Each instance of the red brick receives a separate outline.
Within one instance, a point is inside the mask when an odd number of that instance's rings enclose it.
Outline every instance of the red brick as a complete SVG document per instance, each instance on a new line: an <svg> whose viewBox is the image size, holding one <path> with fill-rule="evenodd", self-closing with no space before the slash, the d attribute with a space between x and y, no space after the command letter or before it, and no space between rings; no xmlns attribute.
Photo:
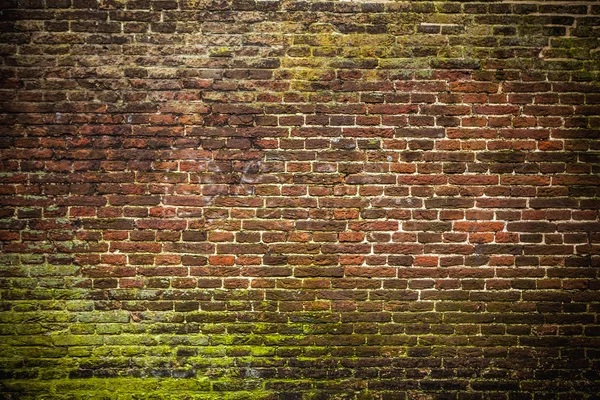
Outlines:
<svg viewBox="0 0 600 400"><path fill-rule="evenodd" d="M596 396L600 245L598 155L600 90L596 82L598 5L561 2L430 2L182 1L8 0L3 3L0 136L0 210L2 325L5 347L0 359L6 398L33 398L60 391L61 398L102 397L116 375L123 384L115 389L124 399L139 392L138 377L148 377L155 398L173 397L174 379L186 395L239 397L254 391L263 397L344 398L360 393L373 398L588 398Z"/></svg>

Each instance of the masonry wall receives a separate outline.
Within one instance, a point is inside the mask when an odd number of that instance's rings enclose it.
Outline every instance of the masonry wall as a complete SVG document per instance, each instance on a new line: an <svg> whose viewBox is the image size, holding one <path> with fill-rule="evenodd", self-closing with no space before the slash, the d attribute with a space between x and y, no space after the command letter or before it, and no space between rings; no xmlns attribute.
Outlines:
<svg viewBox="0 0 600 400"><path fill-rule="evenodd" d="M538 1L430 2L191 0L2 0L1 5L0 260L0 391L5 399L595 399L600 389L599 205L600 163L600 5L596 2Z"/></svg>

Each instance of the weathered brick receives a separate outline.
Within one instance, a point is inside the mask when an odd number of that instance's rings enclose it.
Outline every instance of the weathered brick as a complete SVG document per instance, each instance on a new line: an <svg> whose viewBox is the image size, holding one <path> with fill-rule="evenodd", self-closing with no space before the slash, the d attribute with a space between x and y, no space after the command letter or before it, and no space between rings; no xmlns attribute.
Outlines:
<svg viewBox="0 0 600 400"><path fill-rule="evenodd" d="M6 398L65 398L136 397L148 392L159 398L225 397L300 398L588 398L597 394L598 335L599 195L597 36L599 6L561 2L396 2L292 1L6 0L2 4L0 90L0 241L0 325L5 351L0 354L0 389Z"/></svg>

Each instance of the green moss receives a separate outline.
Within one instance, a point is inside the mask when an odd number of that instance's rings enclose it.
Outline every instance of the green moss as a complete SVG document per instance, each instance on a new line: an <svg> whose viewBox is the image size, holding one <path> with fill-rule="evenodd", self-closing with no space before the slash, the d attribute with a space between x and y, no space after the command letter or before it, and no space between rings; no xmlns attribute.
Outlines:
<svg viewBox="0 0 600 400"><path fill-rule="evenodd" d="M31 336L13 336L9 338L5 339L4 344L16 346L52 346L53 342L52 338L48 336Z"/></svg>
<svg viewBox="0 0 600 400"><path fill-rule="evenodd" d="M190 357L185 360L196 368L203 369L214 369L231 367L235 365L235 359L233 358L225 357L223 353L223 355L216 356L209 358L201 358L206 357L205 353L202 357Z"/></svg>
<svg viewBox="0 0 600 400"><path fill-rule="evenodd" d="M225 357L226 355L226 347L224 346L211 346L209 347L204 347L197 349L198 353L198 356L206 358L221 357Z"/></svg>
<svg viewBox="0 0 600 400"><path fill-rule="evenodd" d="M89 291L82 289L76 288L79 286L88 282L87 278L71 277L64 277L63 279L66 288L55 289L54 294L54 298L59 299L72 299L72 300L85 298L89 295Z"/></svg>
<svg viewBox="0 0 600 400"><path fill-rule="evenodd" d="M217 345L259 345L263 343L263 336L259 335L252 334L248 334L238 335L231 334L229 335L218 335L213 337L210 344Z"/></svg>
<svg viewBox="0 0 600 400"><path fill-rule="evenodd" d="M378 62L380 68L387 69L397 69L401 70L408 69L419 70L428 69L429 65L427 59L419 58L395 58L393 59L379 59Z"/></svg>
<svg viewBox="0 0 600 400"><path fill-rule="evenodd" d="M56 265L42 265L38 266L34 266L30 267L31 276L72 276L77 275L80 268L76 266L68 265L62 265L64 266Z"/></svg>
<svg viewBox="0 0 600 400"><path fill-rule="evenodd" d="M214 394L207 393L211 388L208 378L188 379L173 379L139 378L127 377L125 378L114 378L100 379L96 378L84 379L68 379L43 382L32 382L33 386L30 391L46 392L49 398L57 398L74 399L78 398L97 399L149 399L153 398L164 399L204 398L209 399L222 398ZM18 381L13 381L4 385L9 392L21 392L24 384Z"/></svg>
<svg viewBox="0 0 600 400"><path fill-rule="evenodd" d="M119 335L111 336L106 336L105 341L106 345L114 345L119 346L128 345L151 346L156 346L157 342L156 338L149 335L132 335L123 334Z"/></svg>
<svg viewBox="0 0 600 400"><path fill-rule="evenodd" d="M103 337L94 335L54 335L52 338L52 344L56 346L97 346L103 344Z"/></svg>
<svg viewBox="0 0 600 400"><path fill-rule="evenodd" d="M171 357L173 350L171 347L167 346L151 346L153 347L148 347L148 354L149 356L166 357Z"/></svg>
<svg viewBox="0 0 600 400"><path fill-rule="evenodd" d="M80 300L72 300L70 301L66 301L66 309L69 311L92 311L94 308L94 302L92 301Z"/></svg>
<svg viewBox="0 0 600 400"><path fill-rule="evenodd" d="M15 312L23 312L34 311L39 309L39 305L38 302L13 302L12 306L12 310Z"/></svg>
<svg viewBox="0 0 600 400"><path fill-rule="evenodd" d="M275 348L271 347L257 346L253 346L255 347L251 347L250 352L251 350L251 355L255 357L271 357L275 355Z"/></svg>
<svg viewBox="0 0 600 400"><path fill-rule="evenodd" d="M40 254L21 254L20 257L21 263L26 264L36 264L43 263L45 260L45 256Z"/></svg>
<svg viewBox="0 0 600 400"><path fill-rule="evenodd" d="M95 332L95 326L91 324L77 323L71 323L73 324L69 324L69 332L72 334L91 334Z"/></svg>
<svg viewBox="0 0 600 400"><path fill-rule="evenodd" d="M185 336L177 335L162 335L154 338L160 344L170 345L173 346L177 345L196 346L206 346L209 344L210 338L209 336L201 334L196 334L194 335L190 334Z"/></svg>
<svg viewBox="0 0 600 400"><path fill-rule="evenodd" d="M116 310L109 311L105 311L101 313L93 312L89 312L79 313L77 316L77 320L81 322L90 323L125 323L129 322L130 318L130 313L126 311Z"/></svg>
<svg viewBox="0 0 600 400"><path fill-rule="evenodd" d="M71 357L88 357L92 355L92 348L88 346L84 346L86 347L69 347L68 350L68 356Z"/></svg>
<svg viewBox="0 0 600 400"><path fill-rule="evenodd" d="M16 255L0 254L0 265L6 266L9 265L19 265L19 256Z"/></svg>
<svg viewBox="0 0 600 400"><path fill-rule="evenodd" d="M282 345L306 342L304 335L292 335L294 336L289 335L283 336L285 335L264 335L264 343L269 346Z"/></svg>
<svg viewBox="0 0 600 400"><path fill-rule="evenodd" d="M279 324L257 322L252 324L251 328L253 333L257 333L259 334L272 332L277 329L278 325Z"/></svg>
<svg viewBox="0 0 600 400"><path fill-rule="evenodd" d="M233 48L227 47L221 47L217 48L210 48L209 51L209 55L212 57L229 57L233 56L234 52Z"/></svg>

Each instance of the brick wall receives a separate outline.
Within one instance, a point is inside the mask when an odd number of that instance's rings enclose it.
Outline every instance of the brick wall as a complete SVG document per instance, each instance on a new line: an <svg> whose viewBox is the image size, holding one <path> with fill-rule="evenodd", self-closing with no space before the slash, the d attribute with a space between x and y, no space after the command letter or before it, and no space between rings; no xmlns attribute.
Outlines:
<svg viewBox="0 0 600 400"><path fill-rule="evenodd" d="M224 399L591 399L600 389L599 253L600 4L594 1L405 2L202 0L2 0L1 5L0 260L0 391L6 399Z"/></svg>

